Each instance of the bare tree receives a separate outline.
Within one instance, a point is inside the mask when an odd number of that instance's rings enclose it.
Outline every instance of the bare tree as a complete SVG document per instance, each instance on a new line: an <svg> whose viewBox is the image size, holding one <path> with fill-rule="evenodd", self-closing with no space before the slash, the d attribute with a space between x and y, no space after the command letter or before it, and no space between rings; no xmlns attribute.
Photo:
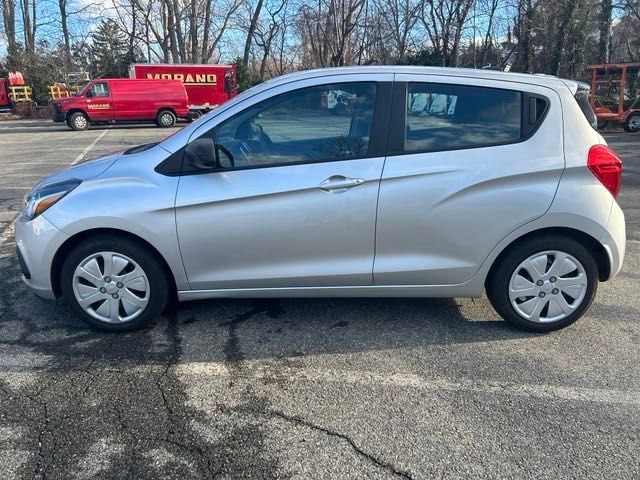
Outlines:
<svg viewBox="0 0 640 480"><path fill-rule="evenodd" d="M254 33L256 29L262 8L263 4L263 0L258 0L254 10L250 17L251 18L246 34L246 38L244 47L243 58L243 66L247 67L249 62L249 58L251 46L253 41Z"/></svg>
<svg viewBox="0 0 640 480"><path fill-rule="evenodd" d="M17 46L16 35L15 12L15 0L0 0L2 3L2 9L4 30L7 41L7 52L9 57L12 61L16 60L16 56L18 52Z"/></svg>

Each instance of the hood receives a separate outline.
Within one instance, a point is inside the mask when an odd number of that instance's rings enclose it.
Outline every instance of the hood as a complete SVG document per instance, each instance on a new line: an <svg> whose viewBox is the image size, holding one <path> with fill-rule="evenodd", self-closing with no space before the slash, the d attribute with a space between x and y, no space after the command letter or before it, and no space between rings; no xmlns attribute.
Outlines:
<svg viewBox="0 0 640 480"><path fill-rule="evenodd" d="M68 103L72 103L77 101L77 100L82 97L77 96L73 96L69 97L56 99L54 103L59 103L57 104L63 105Z"/></svg>
<svg viewBox="0 0 640 480"><path fill-rule="evenodd" d="M57 172L41 180L33 187L34 189L43 185L71 179L87 180L98 176L105 172L110 167L122 156L122 152L113 153L74 165Z"/></svg>

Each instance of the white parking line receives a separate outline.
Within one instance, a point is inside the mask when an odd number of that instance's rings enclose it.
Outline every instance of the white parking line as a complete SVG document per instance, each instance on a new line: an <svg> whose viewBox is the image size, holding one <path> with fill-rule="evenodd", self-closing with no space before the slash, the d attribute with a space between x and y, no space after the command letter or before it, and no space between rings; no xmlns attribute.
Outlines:
<svg viewBox="0 0 640 480"><path fill-rule="evenodd" d="M100 139L102 139L110 127L108 127L108 129L106 129L90 144L77 156L71 164L72 165L74 165L78 163L83 160L88 153L93 149Z"/></svg>
<svg viewBox="0 0 640 480"><path fill-rule="evenodd" d="M215 377L225 378L233 375L236 381L241 378L252 380L276 379L293 382L323 382L370 385L374 384L431 391L473 392L483 394L492 394L531 397L554 400L584 401L605 404L616 404L635 407L640 406L640 391L628 391L604 388L527 383L516 383L500 381L488 381L465 379L454 381L443 378L428 378L418 375L402 373L383 374L367 371L354 371L301 369L282 366L275 375L271 366L257 365L247 365L242 373L232 372L227 365L219 363L204 363L196 362L177 365L177 372L180 377L195 376L202 382Z"/></svg>

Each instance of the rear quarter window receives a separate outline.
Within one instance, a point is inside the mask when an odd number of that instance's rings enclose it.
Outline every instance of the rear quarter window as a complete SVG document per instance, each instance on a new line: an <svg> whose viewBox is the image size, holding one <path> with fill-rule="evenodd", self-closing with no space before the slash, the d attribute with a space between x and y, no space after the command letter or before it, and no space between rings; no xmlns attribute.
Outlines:
<svg viewBox="0 0 640 480"><path fill-rule="evenodd" d="M574 96L574 97L586 119L591 125L595 129L597 129L597 118L589 102L589 89L579 89Z"/></svg>
<svg viewBox="0 0 640 480"><path fill-rule="evenodd" d="M434 151L477 147L509 143L519 141L523 136L523 95L520 91L471 86L424 83L408 83L404 151L409 152Z"/></svg>

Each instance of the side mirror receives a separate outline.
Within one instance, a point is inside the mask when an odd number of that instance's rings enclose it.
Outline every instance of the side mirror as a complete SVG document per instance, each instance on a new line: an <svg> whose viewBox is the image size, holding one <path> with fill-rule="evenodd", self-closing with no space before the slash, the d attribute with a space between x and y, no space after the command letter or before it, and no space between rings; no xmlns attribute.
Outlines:
<svg viewBox="0 0 640 480"><path fill-rule="evenodd" d="M196 171L211 170L220 168L216 153L215 145L213 139L208 137L200 137L190 142L185 148L184 165L183 171L192 172Z"/></svg>
<svg viewBox="0 0 640 480"><path fill-rule="evenodd" d="M87 90L87 91L85 95L86 98L89 98L93 97L93 93L91 89Z"/></svg>

